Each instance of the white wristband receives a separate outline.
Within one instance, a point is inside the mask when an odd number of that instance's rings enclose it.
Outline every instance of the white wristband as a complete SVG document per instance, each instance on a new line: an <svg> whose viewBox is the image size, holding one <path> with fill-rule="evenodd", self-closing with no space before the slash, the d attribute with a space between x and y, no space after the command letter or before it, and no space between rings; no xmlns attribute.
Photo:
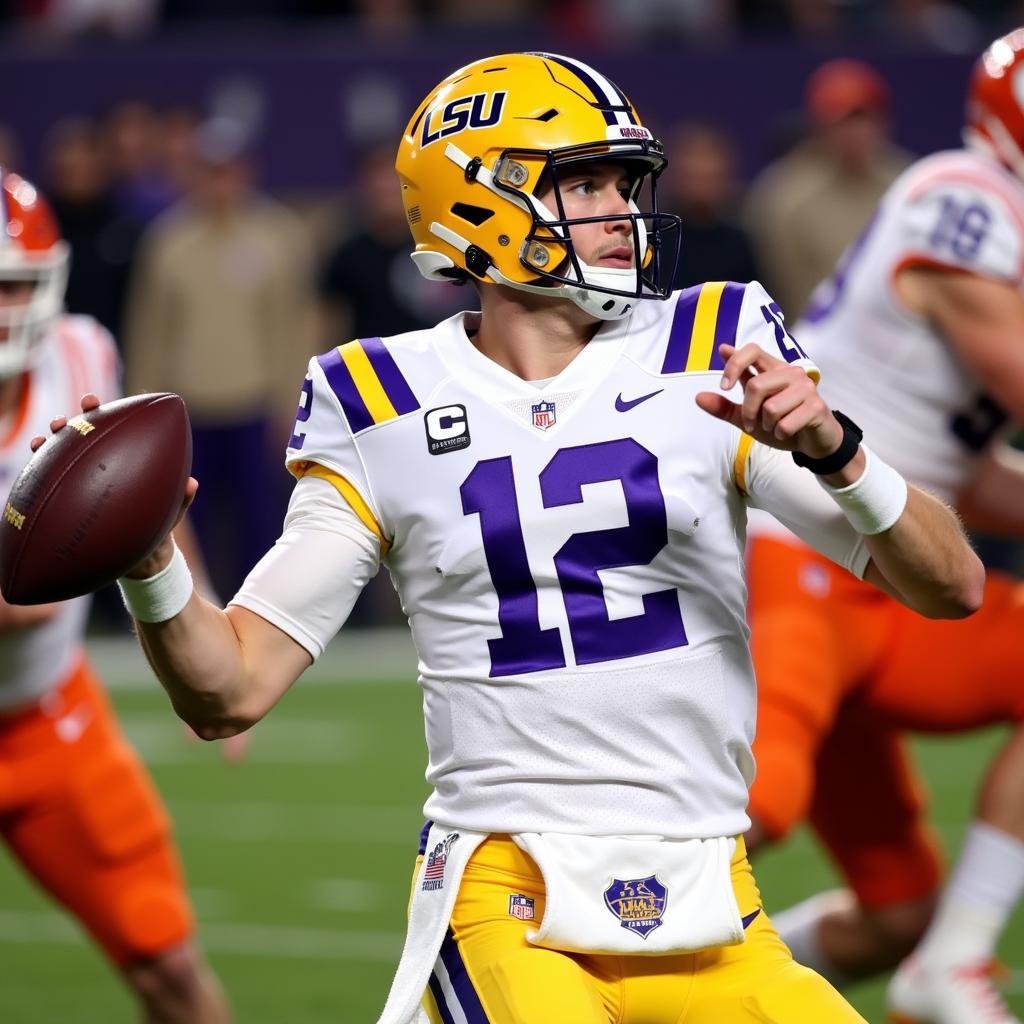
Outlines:
<svg viewBox="0 0 1024 1024"><path fill-rule="evenodd" d="M126 609L138 621L149 623L163 622L174 617L186 606L193 592L193 579L184 556L175 543L172 558L166 567L152 577L141 579L119 578L118 583Z"/></svg>
<svg viewBox="0 0 1024 1024"><path fill-rule="evenodd" d="M875 535L890 529L900 517L906 505L908 492L906 481L898 472L862 445L866 459L864 471L854 483L842 488L832 488L819 477L820 484L839 506L848 520L857 532L863 535Z"/></svg>

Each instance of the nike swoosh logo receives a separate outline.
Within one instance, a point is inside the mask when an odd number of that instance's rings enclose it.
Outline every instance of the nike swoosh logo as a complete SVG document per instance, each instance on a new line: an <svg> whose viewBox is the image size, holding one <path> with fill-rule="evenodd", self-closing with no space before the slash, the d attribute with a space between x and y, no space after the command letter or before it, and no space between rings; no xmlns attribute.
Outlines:
<svg viewBox="0 0 1024 1024"><path fill-rule="evenodd" d="M659 390L628 401L623 399L621 393L616 397L615 404L615 409L620 412L624 412L628 411L641 403L662 393L664 389Z"/></svg>
<svg viewBox="0 0 1024 1024"><path fill-rule="evenodd" d="M750 914L741 918L743 929L746 930L761 913L761 908L758 908Z"/></svg>

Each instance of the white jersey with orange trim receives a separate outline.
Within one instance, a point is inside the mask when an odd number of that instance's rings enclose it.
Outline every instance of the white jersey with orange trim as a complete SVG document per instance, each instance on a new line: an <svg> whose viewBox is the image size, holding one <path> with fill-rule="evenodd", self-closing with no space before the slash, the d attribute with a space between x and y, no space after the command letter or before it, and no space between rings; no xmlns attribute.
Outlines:
<svg viewBox="0 0 1024 1024"><path fill-rule="evenodd" d="M716 344L756 342L774 355L816 372L787 333L777 307L759 284L713 283L679 292L667 302L644 301L624 320L606 323L564 371L541 387L522 380L481 354L469 339L480 314L460 314L431 330L353 342L311 361L287 460L306 496L293 503L293 523L234 600L275 623L316 657L345 618L356 591L376 566L360 546L347 564L333 555L324 517L295 510L313 493L343 494L394 578L417 647L429 752L429 818L479 832L617 833L693 837L737 835L745 830L755 699L744 612L743 551L747 502L764 503L837 561L862 574L867 558L862 542L812 476L794 465L788 454L761 447L695 405L698 391L718 388L722 363Z"/></svg>
<svg viewBox="0 0 1024 1024"><path fill-rule="evenodd" d="M26 375L18 409L7 419L0 422L0 485L6 493L31 455L29 444L32 437L48 435L52 416L79 408L82 395L91 390L104 402L119 396L119 361L112 337L94 319L84 316L62 316L40 347L38 359ZM79 657L89 600L83 597L63 603L52 617L36 627L0 633L0 711L36 700L64 679Z"/></svg>
<svg viewBox="0 0 1024 1024"><path fill-rule="evenodd" d="M865 429L865 442L909 480L950 501L969 478L979 457L1004 425L1006 418L929 322L907 311L894 293L893 280L899 269L915 265L945 267L1019 285L1024 281L1024 185L1007 170L983 154L962 150L935 154L914 164L889 188L868 228L844 256L834 277L816 290L804 320L795 328L796 335L822 370L821 392L831 405L848 414Z"/></svg>

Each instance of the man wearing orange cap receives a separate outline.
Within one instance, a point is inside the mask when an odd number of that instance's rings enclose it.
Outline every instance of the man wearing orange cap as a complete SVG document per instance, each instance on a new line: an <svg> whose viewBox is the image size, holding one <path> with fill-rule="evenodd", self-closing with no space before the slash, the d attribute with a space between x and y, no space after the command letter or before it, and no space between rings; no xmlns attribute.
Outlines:
<svg viewBox="0 0 1024 1024"><path fill-rule="evenodd" d="M845 59L828 62L812 73L805 90L805 113L811 129L807 139L764 170L752 185L747 202L747 219L767 282L782 308L799 314L813 289L831 271L842 252L863 228L886 189L911 159L888 141L889 90L882 77L865 63Z"/></svg>

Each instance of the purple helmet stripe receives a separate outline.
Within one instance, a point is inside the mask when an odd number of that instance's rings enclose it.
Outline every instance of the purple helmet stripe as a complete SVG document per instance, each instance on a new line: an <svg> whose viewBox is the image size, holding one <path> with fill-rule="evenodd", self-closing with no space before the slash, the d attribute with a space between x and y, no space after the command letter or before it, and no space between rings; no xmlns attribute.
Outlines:
<svg viewBox="0 0 1024 1024"><path fill-rule="evenodd" d="M682 291L677 300L662 369L662 373L676 373L685 371L691 343L697 305L702 285L696 285Z"/></svg>
<svg viewBox="0 0 1024 1024"><path fill-rule="evenodd" d="M713 349L709 366L710 370L724 369L724 361L717 350L721 343L735 345L738 322L746 285L735 282L727 282L721 297L716 320Z"/></svg>
<svg viewBox="0 0 1024 1024"><path fill-rule="evenodd" d="M341 405L352 432L356 433L373 425L374 420L362 399L351 375L340 354L339 349L335 349L317 358L331 388Z"/></svg>
<svg viewBox="0 0 1024 1024"><path fill-rule="evenodd" d="M380 383L399 416L418 410L420 405L395 361L379 337L360 339L360 344L365 352L377 376Z"/></svg>
<svg viewBox="0 0 1024 1024"><path fill-rule="evenodd" d="M484 1011L478 995L466 968L453 935L450 929L440 949L440 958L447 972L449 981L468 1024L489 1024L489 1019Z"/></svg>
<svg viewBox="0 0 1024 1024"><path fill-rule="evenodd" d="M590 90L594 97L594 105L601 111L607 124L611 126L618 123L614 112L608 109L609 101L594 79L578 66L558 55L547 53L537 53L536 55L553 62L570 71Z"/></svg>

